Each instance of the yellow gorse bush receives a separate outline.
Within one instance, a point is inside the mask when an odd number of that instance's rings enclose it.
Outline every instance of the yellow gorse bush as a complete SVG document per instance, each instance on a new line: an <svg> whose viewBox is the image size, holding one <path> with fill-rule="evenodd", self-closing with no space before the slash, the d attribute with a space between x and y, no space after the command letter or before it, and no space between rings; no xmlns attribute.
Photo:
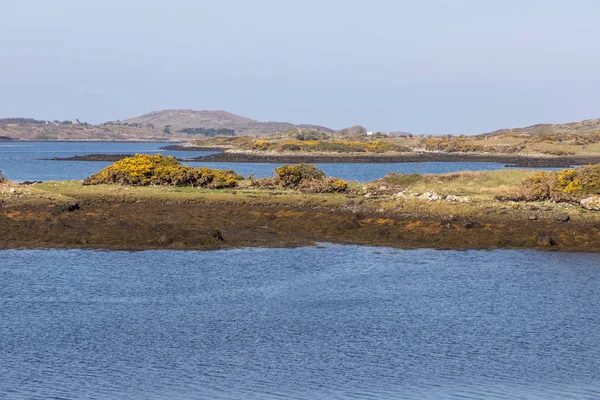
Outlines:
<svg viewBox="0 0 600 400"><path fill-rule="evenodd" d="M345 192L348 188L348 183L341 179L330 177L326 177L324 172L315 166L310 164L301 163L296 165L284 165L275 169L275 179L268 179L266 183L271 184L276 187L289 188L299 190L303 192L314 193L326 193ZM264 182L258 182L259 185Z"/></svg>
<svg viewBox="0 0 600 400"><path fill-rule="evenodd" d="M432 151L457 152L477 152L486 150L484 145L473 143L466 139L462 138L457 138L455 139L430 139L425 142L425 149Z"/></svg>
<svg viewBox="0 0 600 400"><path fill-rule="evenodd" d="M600 193L600 164L573 169L564 170L557 172L539 172L523 181L522 185L523 197L528 200L538 200L571 201L580 199L583 197Z"/></svg>
<svg viewBox="0 0 600 400"><path fill-rule="evenodd" d="M175 158L170 156L164 157L160 154L155 155L137 154L135 156L122 159L85 179L83 185L106 184L117 184L141 186L158 185L186 186L216 188L236 187L237 181L243 178L233 171L213 170L206 167L196 168L182 165Z"/></svg>
<svg viewBox="0 0 600 400"><path fill-rule="evenodd" d="M348 153L361 152L369 152L378 153L386 151L397 151L402 152L411 151L408 148L379 139L371 141L354 141L332 140L290 140L279 142L260 140L253 142L250 146L251 150L265 151L274 150L282 152L295 151L318 152Z"/></svg>

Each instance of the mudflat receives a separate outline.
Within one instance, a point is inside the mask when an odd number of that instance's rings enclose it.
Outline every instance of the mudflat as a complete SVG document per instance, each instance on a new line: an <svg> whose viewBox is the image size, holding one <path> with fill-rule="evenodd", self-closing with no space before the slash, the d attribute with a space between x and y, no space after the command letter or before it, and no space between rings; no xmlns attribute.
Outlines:
<svg viewBox="0 0 600 400"><path fill-rule="evenodd" d="M27 186L4 183L0 213L0 248L79 248L132 250L155 249L218 249L253 246L268 247L303 246L321 242L384 246L404 248L471 249L537 249L600 252L600 213L583 209L576 205L545 202L500 202L482 197L455 204L445 200L430 201L420 196L401 198L385 187L374 185L366 187L367 193L308 194L285 190L278 191L241 188L225 190L161 187L130 187L114 185L82 186L80 181L61 181Z"/></svg>

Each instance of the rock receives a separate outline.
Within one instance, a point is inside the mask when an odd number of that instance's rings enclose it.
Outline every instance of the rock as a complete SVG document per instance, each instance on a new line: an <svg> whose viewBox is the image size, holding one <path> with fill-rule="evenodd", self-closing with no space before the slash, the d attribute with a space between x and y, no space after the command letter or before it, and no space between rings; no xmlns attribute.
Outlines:
<svg viewBox="0 0 600 400"><path fill-rule="evenodd" d="M379 189L380 191L384 191L388 190L388 187L386 186L380 186Z"/></svg>
<svg viewBox="0 0 600 400"><path fill-rule="evenodd" d="M210 235L214 238L220 241L224 241L223 235L222 235L221 231L217 229L214 229L210 231Z"/></svg>
<svg viewBox="0 0 600 400"><path fill-rule="evenodd" d="M10 188L9 191L10 193L15 194L16 193L16 189L14 188Z"/></svg>
<svg viewBox="0 0 600 400"><path fill-rule="evenodd" d="M379 213L385 213L385 209L381 208L376 211Z"/></svg>
<svg viewBox="0 0 600 400"><path fill-rule="evenodd" d="M449 195L445 197L445 200L449 201L454 202L464 203L469 202L469 198L455 195Z"/></svg>
<svg viewBox="0 0 600 400"><path fill-rule="evenodd" d="M434 192L433 193L427 192L419 196L420 199L431 201L436 201L441 199L441 196Z"/></svg>
<svg viewBox="0 0 600 400"><path fill-rule="evenodd" d="M369 198L373 195L371 193L367 193L363 196L366 198Z"/></svg>
<svg viewBox="0 0 600 400"><path fill-rule="evenodd" d="M532 221L538 220L539 218L537 214L534 214L532 213L528 215L528 219Z"/></svg>
<svg viewBox="0 0 600 400"><path fill-rule="evenodd" d="M593 196L587 198L580 201L580 204L584 209L596 211L600 211L600 196Z"/></svg>
<svg viewBox="0 0 600 400"><path fill-rule="evenodd" d="M570 221L571 218L569 214L565 213L561 213L561 214L556 215L556 221L561 222L566 222Z"/></svg>
<svg viewBox="0 0 600 400"><path fill-rule="evenodd" d="M540 233L539 232L537 241L538 245L545 246L554 246L558 245L558 241L554 235L552 234L544 233Z"/></svg>

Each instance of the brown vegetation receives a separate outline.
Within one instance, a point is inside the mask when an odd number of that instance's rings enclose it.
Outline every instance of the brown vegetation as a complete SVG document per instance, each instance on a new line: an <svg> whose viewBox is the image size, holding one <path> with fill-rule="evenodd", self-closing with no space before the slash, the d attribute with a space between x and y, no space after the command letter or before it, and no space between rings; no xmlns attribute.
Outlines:
<svg viewBox="0 0 600 400"><path fill-rule="evenodd" d="M524 180L522 186L522 198L529 200L540 200L563 201L567 202L580 200L587 196L600 194L600 164L580 168L564 170L559 172L540 172Z"/></svg>

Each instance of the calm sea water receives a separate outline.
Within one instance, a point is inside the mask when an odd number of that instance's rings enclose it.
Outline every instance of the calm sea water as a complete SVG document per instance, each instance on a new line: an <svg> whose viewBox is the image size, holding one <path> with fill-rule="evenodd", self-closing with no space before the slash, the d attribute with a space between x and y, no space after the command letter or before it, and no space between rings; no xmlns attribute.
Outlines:
<svg viewBox="0 0 600 400"><path fill-rule="evenodd" d="M320 248L276 249L244 249L208 252L149 251L145 252L123 252L67 250L0 251L0 398L15 399L501 399L600 399L600 255L525 251L470 251L398 250L352 246L324 246Z"/></svg>
<svg viewBox="0 0 600 400"><path fill-rule="evenodd" d="M109 162L62 161L40 160L56 157L66 157L90 154L124 154L143 153L171 155L181 158L190 158L213 153L211 152L188 152L159 150L168 143L124 143L102 142L0 142L0 169L10 179L18 182L28 180L58 180L83 179L112 163ZM504 168L504 164L495 163L469 162L444 163L439 162L430 162L426 163L388 163L366 164L328 163L317 164L328 175L348 180L363 182L379 179L389 172L418 173L443 173L470 170L496 170ZM194 166L205 165L211 168L224 169L233 169L246 177L253 173L257 177L268 177L273 175L274 168L281 165L276 163L187 163Z"/></svg>

